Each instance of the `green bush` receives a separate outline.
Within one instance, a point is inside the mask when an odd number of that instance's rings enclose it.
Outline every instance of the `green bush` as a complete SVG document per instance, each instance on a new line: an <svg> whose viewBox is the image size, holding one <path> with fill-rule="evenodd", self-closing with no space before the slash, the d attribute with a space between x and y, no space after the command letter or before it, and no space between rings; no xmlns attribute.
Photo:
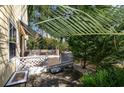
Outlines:
<svg viewBox="0 0 124 93"><path fill-rule="evenodd" d="M118 72L116 73L115 74L117 78L116 78L118 82L116 82L116 85L119 86L124 86L124 70L123 69L119 69L115 72Z"/></svg>
<svg viewBox="0 0 124 93"><path fill-rule="evenodd" d="M95 75L88 74L84 75L81 79L81 84L84 84L82 85L87 87L88 85L88 87L92 86L92 87L96 86L96 84L94 76Z"/></svg>
<svg viewBox="0 0 124 93"><path fill-rule="evenodd" d="M90 87L115 87L124 86L124 70L123 69L115 68L107 68L109 69L101 68L103 69L99 68L101 69L97 69L96 73L92 73L83 75L80 80L83 86Z"/></svg>
<svg viewBox="0 0 124 93"><path fill-rule="evenodd" d="M29 39L27 43L28 49L56 49L56 48L60 50L60 52L64 51L64 50L68 49L68 43L66 42L61 42L58 40L51 38L47 38L39 37L36 39L29 37Z"/></svg>

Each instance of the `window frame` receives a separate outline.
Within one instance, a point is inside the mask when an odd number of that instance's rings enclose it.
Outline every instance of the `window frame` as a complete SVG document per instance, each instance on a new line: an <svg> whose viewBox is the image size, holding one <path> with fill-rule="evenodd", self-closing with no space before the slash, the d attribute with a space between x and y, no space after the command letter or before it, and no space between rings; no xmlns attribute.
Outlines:
<svg viewBox="0 0 124 93"><path fill-rule="evenodd" d="M8 60L10 63L11 59L14 59L12 58L16 57L16 52L17 46L16 48L17 42L17 30L13 20L11 19L13 18L9 18L8 21L8 52L9 50L8 55ZM10 39L10 29L11 31L10 25L12 25L12 26L15 30L15 43L14 41ZM9 56L13 54L10 54L10 43L14 43L15 45L15 55L11 57L12 56ZM12 28L12 36L14 33L13 32L14 30Z"/></svg>

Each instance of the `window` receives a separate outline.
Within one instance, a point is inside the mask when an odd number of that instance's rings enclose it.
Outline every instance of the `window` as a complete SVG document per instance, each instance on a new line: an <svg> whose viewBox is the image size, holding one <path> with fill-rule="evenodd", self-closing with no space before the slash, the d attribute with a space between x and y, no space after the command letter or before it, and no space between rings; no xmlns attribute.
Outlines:
<svg viewBox="0 0 124 93"><path fill-rule="evenodd" d="M9 57L10 59L16 56L16 30L14 25L10 20L9 23Z"/></svg>

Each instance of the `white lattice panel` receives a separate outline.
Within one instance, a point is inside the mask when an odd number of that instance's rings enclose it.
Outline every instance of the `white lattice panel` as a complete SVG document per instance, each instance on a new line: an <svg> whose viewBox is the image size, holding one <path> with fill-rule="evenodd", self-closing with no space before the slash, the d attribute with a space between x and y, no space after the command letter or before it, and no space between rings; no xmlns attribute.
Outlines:
<svg viewBox="0 0 124 93"><path fill-rule="evenodd" d="M17 66L17 70L25 70L26 68L26 70L30 68L31 67L38 67L45 66L47 61L47 57L45 56L28 56L26 57L20 57L18 61L19 61L19 65Z"/></svg>

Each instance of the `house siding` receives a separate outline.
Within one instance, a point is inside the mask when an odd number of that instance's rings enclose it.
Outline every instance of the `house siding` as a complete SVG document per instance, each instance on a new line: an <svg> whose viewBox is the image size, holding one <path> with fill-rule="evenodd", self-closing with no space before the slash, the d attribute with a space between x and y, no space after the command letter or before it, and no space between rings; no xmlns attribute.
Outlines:
<svg viewBox="0 0 124 93"><path fill-rule="evenodd" d="M0 9L0 86L4 86L5 84L12 74L16 69L16 63L15 65L16 61L15 63L17 57L19 57L20 53L20 42L19 38L20 34L19 32L20 28L19 30L17 22L20 19L21 20L25 23L27 24L28 23L27 14L27 6L23 5L4 5L6 6L1 6ZM15 57L10 60L9 57L9 21L7 20L11 19L15 25L17 33L16 42L17 47L16 50L16 57Z"/></svg>

